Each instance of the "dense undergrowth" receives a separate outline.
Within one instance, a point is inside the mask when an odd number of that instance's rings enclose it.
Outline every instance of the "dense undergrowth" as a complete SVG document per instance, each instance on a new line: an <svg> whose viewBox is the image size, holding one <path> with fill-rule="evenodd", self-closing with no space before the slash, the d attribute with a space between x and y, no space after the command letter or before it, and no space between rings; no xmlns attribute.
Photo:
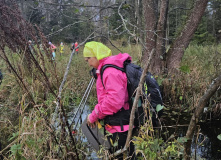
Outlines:
<svg viewBox="0 0 221 160"><path fill-rule="evenodd" d="M13 65L17 65L22 77L29 88L29 93L22 87L17 78L6 63L1 58L0 63L0 67L3 73L4 77L3 81L0 87L0 139L1 147L0 155L8 159L76 159L76 153L79 159L83 159L90 154L87 143L80 141L81 133L74 135L74 141L67 132L66 123L62 122L62 117L72 111L74 106L78 105L84 93L91 78L89 74L90 69L84 60L82 53L83 47L81 46L78 55L74 55L70 68L67 79L62 92L61 103L64 109L63 111L59 111L58 124L58 128L53 128L52 116L56 107L57 101L57 97L45 89L43 83L40 79L37 69L33 70L32 74L28 73L28 69L23 65L25 60L18 54L13 53L10 60L13 61ZM188 123L189 118L199 99L206 90L211 82L221 71L221 46L199 46L193 45L188 47L183 58L179 74L159 77L156 78L161 86L164 102L164 115L161 120L162 126L184 124L183 120ZM143 127L135 141L138 153L148 159L158 159L181 158L183 151L183 143L187 140L184 138L177 138L176 132L171 136L166 129L159 130L163 138L156 138L156 134L151 127L151 121L149 121ZM57 51L55 61L51 62L50 60L44 62L45 72L49 78L54 93L58 94L58 89L62 81L67 64L70 57L70 45L65 45L65 53L60 56L58 48ZM141 56L141 50L139 46L135 45L129 45L123 48L118 41L115 44L118 49L110 45L109 47L113 50L113 54L119 54L118 48L124 53L129 53L132 57L135 63L140 64ZM88 100L88 104L92 107L96 104L96 91L94 85L92 91ZM220 91L213 97L208 105L212 111L212 106L220 103ZM165 121L165 117L170 118L171 122ZM33 99L34 105L30 99L30 94Z"/></svg>

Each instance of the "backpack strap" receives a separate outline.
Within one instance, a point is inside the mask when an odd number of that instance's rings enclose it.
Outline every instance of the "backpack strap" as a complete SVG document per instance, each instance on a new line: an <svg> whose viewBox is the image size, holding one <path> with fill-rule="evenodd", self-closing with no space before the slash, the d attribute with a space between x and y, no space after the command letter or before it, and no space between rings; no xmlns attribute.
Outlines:
<svg viewBox="0 0 221 160"><path fill-rule="evenodd" d="M103 81L103 74L105 69L109 67L112 67L119 70L123 72L127 72L125 70L125 68L122 68L118 66L111 64L105 64L101 69L100 76L101 74L101 79L103 87L105 88Z"/></svg>
<svg viewBox="0 0 221 160"><path fill-rule="evenodd" d="M105 65L101 68L101 72L100 72L102 84L105 89L105 87L103 81L103 74L105 69L109 67L112 67L123 72L127 72L125 70L125 68L122 68L118 66L111 64L107 64ZM120 125L121 127L121 131L123 131L123 123L121 118L119 121L121 123L117 124L113 124L116 125ZM108 123L109 122L105 123L108 124Z"/></svg>

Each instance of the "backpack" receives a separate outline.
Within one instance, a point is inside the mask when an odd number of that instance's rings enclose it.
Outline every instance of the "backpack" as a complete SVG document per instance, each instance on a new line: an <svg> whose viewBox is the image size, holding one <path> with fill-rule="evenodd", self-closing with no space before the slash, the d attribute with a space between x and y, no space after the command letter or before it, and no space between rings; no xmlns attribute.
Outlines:
<svg viewBox="0 0 221 160"><path fill-rule="evenodd" d="M105 123L111 125L120 125L121 127L122 132L123 130L123 125L129 124L130 114L132 107L134 98L135 98L137 88L142 74L142 70L141 67L134 64L129 60L124 61L124 67L122 68L112 64L107 64L102 67L100 73L103 86L105 88L104 84L103 83L103 74L106 68L111 67L120 70L125 73L126 73L127 79L127 87L129 99L129 103L130 109L125 111L123 107L119 112L118 112L113 115L109 116L106 116L104 120ZM162 105L162 97L161 95L159 86L156 80L150 72L149 71L146 75L145 83L144 83L142 95L139 100L138 104L138 108L135 113L135 117L134 122L135 127L139 127L139 126L144 124L146 117L145 119L145 114L142 106L143 100L144 98L148 98L153 109L156 110L156 106L159 104ZM152 122L154 127L155 127L157 122L156 116L154 111L152 115ZM163 112L161 110L158 114L159 118Z"/></svg>

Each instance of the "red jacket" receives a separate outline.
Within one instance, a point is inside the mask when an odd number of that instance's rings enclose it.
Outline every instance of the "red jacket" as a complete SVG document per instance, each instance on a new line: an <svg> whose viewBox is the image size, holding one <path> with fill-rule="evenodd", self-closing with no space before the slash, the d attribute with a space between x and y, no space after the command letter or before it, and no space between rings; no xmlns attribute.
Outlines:
<svg viewBox="0 0 221 160"><path fill-rule="evenodd" d="M74 47L76 48L78 45L77 41L76 43L75 41ZM76 51L77 53L79 49L77 47Z"/></svg>

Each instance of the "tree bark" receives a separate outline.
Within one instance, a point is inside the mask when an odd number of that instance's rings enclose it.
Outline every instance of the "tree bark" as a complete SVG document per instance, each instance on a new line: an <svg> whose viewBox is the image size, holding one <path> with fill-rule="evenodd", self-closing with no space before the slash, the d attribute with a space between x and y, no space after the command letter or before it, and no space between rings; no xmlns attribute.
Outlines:
<svg viewBox="0 0 221 160"><path fill-rule="evenodd" d="M203 15L208 2L208 0L196 0L192 11L183 29L179 35L175 40L170 49L167 56L167 68L170 73L172 73L176 71L180 66L180 63L184 54L184 51L188 46L192 37L193 37L194 33L198 26Z"/></svg>
<svg viewBox="0 0 221 160"><path fill-rule="evenodd" d="M139 37L140 41L144 42L143 36L143 32L141 30L143 29L142 24L142 17L141 19L142 15L141 12L142 14L141 0L138 0L134 2L135 4L135 13L136 25L138 26L138 30L137 30Z"/></svg>
<svg viewBox="0 0 221 160"><path fill-rule="evenodd" d="M163 54L165 53L166 49L165 50L166 33L167 18L168 8L169 0L162 0L161 3L160 11L160 15L158 20L157 29L156 47L156 50L155 57L152 59L150 69L153 74L160 74L162 72L164 64L163 61Z"/></svg>
<svg viewBox="0 0 221 160"><path fill-rule="evenodd" d="M191 119L186 135L186 137L188 140L185 144L184 154L184 158L187 160L190 160L191 150L191 144L194 132L196 125L199 121L199 118L201 114L202 113L205 106L208 101L221 85L221 73L212 83L209 88L206 92L201 98L199 101L199 102Z"/></svg>
<svg viewBox="0 0 221 160"><path fill-rule="evenodd" d="M155 49L156 45L156 33L157 15L157 1L155 0L144 0L142 1L143 5L143 9L145 29L145 34L146 32L145 38L146 38L145 42L146 50L144 51L144 55L142 57L142 61L143 65L147 62L150 52L151 54L152 49ZM154 54L153 57L154 59Z"/></svg>

